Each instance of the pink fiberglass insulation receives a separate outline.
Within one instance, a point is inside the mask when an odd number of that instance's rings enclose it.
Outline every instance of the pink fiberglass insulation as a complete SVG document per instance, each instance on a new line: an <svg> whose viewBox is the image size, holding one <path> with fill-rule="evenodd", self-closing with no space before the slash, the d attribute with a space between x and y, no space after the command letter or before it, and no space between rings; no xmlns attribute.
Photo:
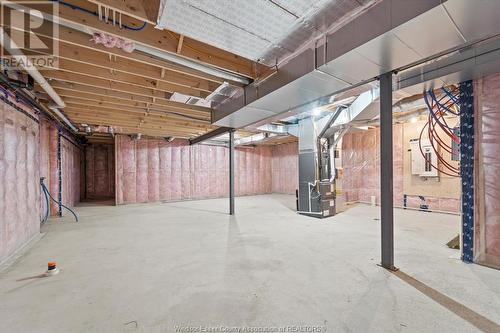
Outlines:
<svg viewBox="0 0 500 333"><path fill-rule="evenodd" d="M298 187L298 142L291 143L274 146L272 148L272 192L276 193L295 194L295 192Z"/></svg>
<svg viewBox="0 0 500 333"><path fill-rule="evenodd" d="M371 202L371 196L375 196L378 204L380 196L380 169L379 164L380 148L379 129L371 129L364 131L355 131L347 133L342 140L342 161L343 173L342 180L343 192L346 197L346 201L352 201ZM404 166L403 159L403 128L401 124L396 124L393 128L393 140L394 144L393 157L394 179L393 177L394 204L402 207L404 190L403 185ZM425 202L423 202L416 196L409 196L407 199L407 207L419 208L422 203L428 205L429 209L437 211L460 212L460 200L456 199L425 196Z"/></svg>
<svg viewBox="0 0 500 333"><path fill-rule="evenodd" d="M39 232L40 216L39 155L38 151L39 143L39 125L34 121L3 102L0 102L0 262L6 259L15 251L31 239ZM29 109L23 107L27 112L31 113Z"/></svg>
<svg viewBox="0 0 500 333"><path fill-rule="evenodd" d="M85 149L85 166L86 170L85 181L85 194L87 199L103 199L114 198L115 194L114 145L110 144L90 144Z"/></svg>
<svg viewBox="0 0 500 333"><path fill-rule="evenodd" d="M402 200L404 192L403 185L404 172L403 139L403 124L395 124L393 128L393 188L393 199L395 204L399 206L402 205Z"/></svg>
<svg viewBox="0 0 500 333"><path fill-rule="evenodd" d="M187 140L175 140L171 143L161 140L145 138L140 140L135 140L123 135L117 135L115 145L116 149L117 199L118 204L161 201L168 201L222 197L228 195L228 149L223 147L204 145L197 145L189 146ZM258 147L256 148L237 148L235 152L235 183L237 187L237 195L246 195L271 193L271 147Z"/></svg>
<svg viewBox="0 0 500 333"><path fill-rule="evenodd" d="M49 183L46 183L47 188L53 197L57 200L58 198L58 191L59 187L58 178L58 164L57 159L58 131L56 127L51 124L49 128L49 152L48 150L49 158ZM58 205L51 200L51 215L56 215L58 211Z"/></svg>
<svg viewBox="0 0 500 333"><path fill-rule="evenodd" d="M499 188L500 178L500 74L496 74L484 78L475 84L476 108L478 127L476 127L476 162L476 181L479 185L475 187L475 235L474 254L477 261L482 263L500 268L500 192Z"/></svg>
<svg viewBox="0 0 500 333"><path fill-rule="evenodd" d="M158 141L153 140L149 140L148 143L148 202L154 202L159 201L159 172L160 166L159 149L159 145Z"/></svg>
<svg viewBox="0 0 500 333"><path fill-rule="evenodd" d="M136 162L137 160L136 169L136 179L137 183L136 188L136 194L137 202L148 202L149 197L148 192L149 185L148 178L148 152L149 148L148 144L148 140L138 140L136 143Z"/></svg>
<svg viewBox="0 0 500 333"><path fill-rule="evenodd" d="M81 181L82 177L82 164L83 152L82 148L76 145L73 140L70 141L63 136L61 139L61 149L62 183L63 187L62 192L62 203L70 207L74 206L81 199L82 187ZM53 123L43 118L40 122L40 135L38 152L40 161L40 177L46 177L44 182L52 196L57 200L59 191L59 179L57 155L58 135L58 129ZM50 200L51 210L51 216L57 215L58 209L58 204ZM45 203L41 203L43 209ZM63 209L63 214L67 213Z"/></svg>
<svg viewBox="0 0 500 333"><path fill-rule="evenodd" d="M39 168L40 172L40 177L45 177L45 185L49 187L50 181L50 171L49 148L49 142L50 138L49 137L50 123L44 119L40 120L39 149L39 156L40 164Z"/></svg>
<svg viewBox="0 0 500 333"><path fill-rule="evenodd" d="M77 146L73 140L62 137L61 140L61 166L62 174L61 172L62 180L62 203L69 207L75 206L81 199L80 191L81 171L83 155L83 151L81 147ZM63 215L68 214L67 210L63 209Z"/></svg>
<svg viewBox="0 0 500 333"><path fill-rule="evenodd" d="M352 201L371 202L371 197L374 196L379 204L380 192L380 137L378 129L370 129L348 132L342 139L342 166L343 170L342 183L342 190L347 201ZM394 179L393 177L394 204L401 207L403 195L403 168L402 135L402 126L398 124L393 126L393 140L394 144L393 157Z"/></svg>
<svg viewBox="0 0 500 333"><path fill-rule="evenodd" d="M176 140L171 143L171 159L172 171L170 179L171 196L171 200L181 200L182 190L182 173L181 150L180 141Z"/></svg>

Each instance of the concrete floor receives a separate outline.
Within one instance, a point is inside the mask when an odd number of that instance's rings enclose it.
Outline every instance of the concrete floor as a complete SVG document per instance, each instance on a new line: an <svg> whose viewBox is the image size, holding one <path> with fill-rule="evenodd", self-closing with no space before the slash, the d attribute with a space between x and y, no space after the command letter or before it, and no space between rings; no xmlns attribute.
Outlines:
<svg viewBox="0 0 500 333"><path fill-rule="evenodd" d="M396 263L402 272L396 275L379 267L379 208L360 205L329 219L321 220L298 215L293 211L294 197L283 195L242 197L236 200L237 217L226 216L227 199L111 207L89 206L76 208L82 222L76 224L68 217L51 221L43 228L44 236L15 263L0 274L0 322L2 332L177 332L176 326L260 327L272 331L277 327L296 325L318 326L331 332L472 332L499 328L494 322L500 323L500 271L476 265L469 265L457 260L458 251L449 249L444 244L458 232L458 216L396 210ZM56 260L62 272L53 277L25 279L42 273L48 260Z"/></svg>

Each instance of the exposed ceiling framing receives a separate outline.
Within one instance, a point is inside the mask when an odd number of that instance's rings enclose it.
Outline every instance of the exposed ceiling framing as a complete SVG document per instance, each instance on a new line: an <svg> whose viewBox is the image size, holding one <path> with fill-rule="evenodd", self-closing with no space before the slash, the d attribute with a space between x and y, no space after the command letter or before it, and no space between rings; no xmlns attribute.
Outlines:
<svg viewBox="0 0 500 333"><path fill-rule="evenodd" d="M67 105L62 111L82 132L85 124L95 128L108 127L112 133L141 134L149 136L162 137L192 138L218 128L211 124L211 110L206 102L193 104L199 99L203 100L212 94L223 84L241 87L241 83L168 61L137 50L129 53L117 48L109 48L91 41L90 34L94 32L102 32L197 62L202 65L220 69L230 73L236 73L251 80L264 73L270 73L269 68L258 63L170 31L155 29L159 1L123 0L94 0L82 1L68 0L67 3L81 7L91 12L95 12L104 7L121 14L123 23L137 28L145 24L144 29L135 31L120 28L116 25L102 21L98 17L62 4L58 5L59 15L59 33L55 37L45 25L38 28L35 34L43 41L57 39L59 46L57 67L37 67ZM37 85L35 91L42 102L51 105L51 98ZM186 103L170 99L175 93L191 97ZM88 33L71 28L73 23L85 28ZM36 6L24 1L21 6ZM238 135L243 136L251 133L239 131ZM97 136L105 137L106 133L96 134Z"/></svg>

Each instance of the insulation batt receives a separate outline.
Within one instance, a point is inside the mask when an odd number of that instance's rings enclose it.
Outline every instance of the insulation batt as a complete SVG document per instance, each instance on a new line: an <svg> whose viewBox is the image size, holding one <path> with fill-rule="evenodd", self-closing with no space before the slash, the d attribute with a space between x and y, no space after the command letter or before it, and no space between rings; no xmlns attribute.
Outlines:
<svg viewBox="0 0 500 333"><path fill-rule="evenodd" d="M375 196L378 204L380 201L380 140L379 129L371 129L364 131L350 132L346 133L342 139L342 165L343 171L342 186L346 201L352 201L371 202L371 196ZM404 192L403 183L404 172L403 151L403 128L402 124L396 124L393 128L393 140L394 144L393 155L393 201L395 206L403 206L403 196ZM460 212L460 200L451 198L442 198L425 196L427 204L430 210L453 212ZM420 208L421 200L415 196L409 196L407 199L407 206L413 208Z"/></svg>
<svg viewBox="0 0 500 333"><path fill-rule="evenodd" d="M0 100L0 263L6 259L40 232L40 220L45 211L45 202L41 200L40 177L45 177L45 184L53 196L57 198L59 191L57 152L57 143L58 131L55 125L45 119L40 119L30 108L11 100L19 107L39 120L39 124L16 109ZM61 172L63 187L62 192L64 204L71 207L80 200L81 159L82 155L82 150L66 139L62 138L61 143L62 168ZM57 204L52 204L51 209L52 216L57 213Z"/></svg>
<svg viewBox="0 0 500 333"><path fill-rule="evenodd" d="M121 49L126 52L130 53L134 51L135 46L133 42L117 37L107 34L103 32L95 32L91 40L97 44L101 44L108 48L117 48Z"/></svg>
<svg viewBox="0 0 500 333"><path fill-rule="evenodd" d="M116 200L117 204L122 204L144 202L167 201L223 197L228 195L228 179L229 175L228 162L228 149L224 147L204 145L196 145L190 146L186 140L175 140L169 143L163 140L145 138L138 140L134 140L124 135L116 135L115 144L116 149L117 191ZM294 193L298 183L297 160L297 143L275 147L265 146L259 146L255 148L236 148L235 157L235 187L236 195L251 195L269 193L274 191L284 193ZM273 183L273 171L280 178Z"/></svg>
<svg viewBox="0 0 500 333"><path fill-rule="evenodd" d="M10 256L19 248L39 233L40 213L39 160L38 150L39 146L39 128L38 124L2 101L0 101L0 263ZM27 112L31 111L23 107Z"/></svg>
<svg viewBox="0 0 500 333"><path fill-rule="evenodd" d="M103 199L114 198L115 194L114 145L110 144L93 144L86 147L85 151L86 167L86 199Z"/></svg>
<svg viewBox="0 0 500 333"><path fill-rule="evenodd" d="M483 176L482 182L476 178L476 181L480 182L478 186L474 186L475 190L474 194L476 198L475 211L476 209L475 222L475 231L476 235L474 247L475 257L480 256L480 260L486 264L500 268L500 193L499 189L500 179L500 137L499 133L500 123L500 74L495 74L482 79L482 86L480 81L475 87L480 87L479 92L475 92L476 100L476 105L479 105L479 110L476 110L482 128L475 128L481 132L474 136L480 140L476 144L476 161L478 158L478 149L482 154L482 161L476 164L475 169L482 168ZM482 212L478 205L479 201L483 203L483 207Z"/></svg>
<svg viewBox="0 0 500 333"><path fill-rule="evenodd" d="M295 194L295 191L298 187L298 143L289 143L287 144L278 145L272 147L272 192L276 193Z"/></svg>

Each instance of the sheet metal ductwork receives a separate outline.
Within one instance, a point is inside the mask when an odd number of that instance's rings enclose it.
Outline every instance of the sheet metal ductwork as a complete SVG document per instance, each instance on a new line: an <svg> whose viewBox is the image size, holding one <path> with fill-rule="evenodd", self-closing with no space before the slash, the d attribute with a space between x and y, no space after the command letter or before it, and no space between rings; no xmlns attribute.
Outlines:
<svg viewBox="0 0 500 333"><path fill-rule="evenodd" d="M331 162L331 148L335 146L347 127L341 127L362 119L373 117L373 112L378 113L379 88L361 93L349 106L340 106L333 112L319 119L313 116L300 119L297 128L297 135L299 139L299 172L298 209L299 213L319 217L325 217L334 215L336 211L335 200L335 175L332 171L334 167Z"/></svg>
<svg viewBox="0 0 500 333"><path fill-rule="evenodd" d="M451 52L465 45L470 45L484 38L497 35L500 30L500 21L495 13L500 12L500 2L495 0L484 0L479 7L474 1L464 0L425 0L417 1L395 0L384 0L367 9L360 15L325 37L326 43L306 49L279 68L277 73L266 80L248 85L241 94L219 105L213 112L213 119L216 125L240 128L278 116L298 108L309 109L330 103L334 100L334 95L373 80L381 74L427 63L435 57L443 58ZM436 78L435 85L440 86L447 82Z"/></svg>

